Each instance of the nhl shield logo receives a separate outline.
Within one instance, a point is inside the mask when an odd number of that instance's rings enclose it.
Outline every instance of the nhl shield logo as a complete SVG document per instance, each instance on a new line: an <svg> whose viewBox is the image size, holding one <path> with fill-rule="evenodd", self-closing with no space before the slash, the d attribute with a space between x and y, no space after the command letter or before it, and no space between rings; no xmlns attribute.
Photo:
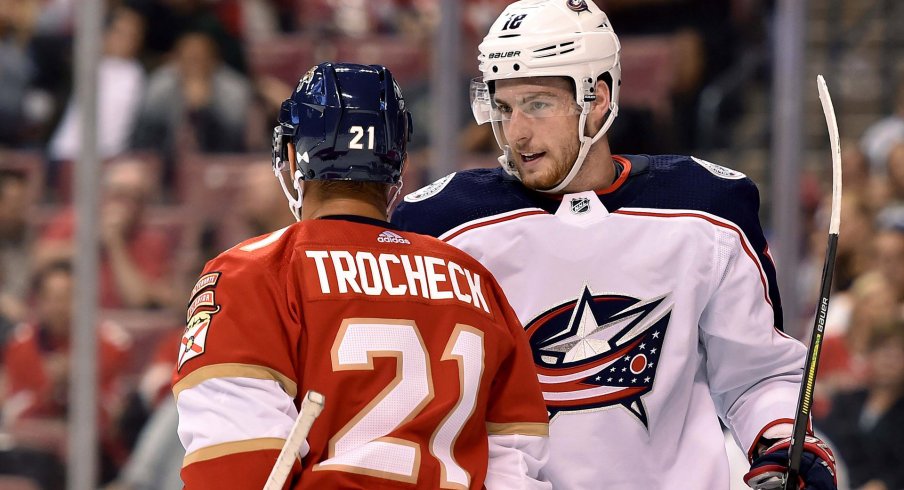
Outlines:
<svg viewBox="0 0 904 490"><path fill-rule="evenodd" d="M590 199L586 197L581 197L577 198L572 198L570 202L571 209L572 213L578 215L586 213L590 210Z"/></svg>

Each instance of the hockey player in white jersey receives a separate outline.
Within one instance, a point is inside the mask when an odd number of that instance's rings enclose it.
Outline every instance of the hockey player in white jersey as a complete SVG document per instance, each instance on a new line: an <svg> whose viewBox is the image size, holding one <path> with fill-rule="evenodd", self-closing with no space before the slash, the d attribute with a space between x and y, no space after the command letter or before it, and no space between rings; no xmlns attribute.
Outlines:
<svg viewBox="0 0 904 490"><path fill-rule="evenodd" d="M622 490L729 489L729 468L719 420L729 427L737 443L747 452L752 466L744 481L753 488L777 488L784 474L806 348L782 332L782 315L775 270L758 218L759 197L755 185L740 172L687 156L611 155L606 132L617 115L620 84L619 42L605 14L588 0L524 0L511 4L494 23L480 47L481 78L471 84L472 107L479 123L490 122L502 152L501 169L464 171L448 176L406 197L392 218L400 227L437 236L478 258L498 278L527 332L550 417L551 458L543 473L557 490L617 489ZM836 489L833 454L820 440L811 437L805 446L799 488L822 490Z"/></svg>

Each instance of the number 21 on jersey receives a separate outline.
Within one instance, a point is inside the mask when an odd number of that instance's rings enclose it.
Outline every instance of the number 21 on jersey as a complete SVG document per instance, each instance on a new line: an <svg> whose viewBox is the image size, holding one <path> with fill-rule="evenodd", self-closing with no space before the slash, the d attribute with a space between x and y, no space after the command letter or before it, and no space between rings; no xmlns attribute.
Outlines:
<svg viewBox="0 0 904 490"><path fill-rule="evenodd" d="M401 425L415 418L435 396L428 352L415 322L410 320L368 319L346 319L339 330L331 352L334 371L374 370L373 357L396 357L398 369L395 378L363 409L329 441L329 458L314 466L313 471L333 470L362 474L411 483L417 482L422 449L417 442L386 436ZM451 334L440 360L458 362L460 395L455 407L446 415L429 441L429 451L441 463L441 488L467 488L470 483L470 474L457 463L452 452L454 444L463 427L473 414L484 367L484 351L483 332L470 326L457 324Z"/></svg>

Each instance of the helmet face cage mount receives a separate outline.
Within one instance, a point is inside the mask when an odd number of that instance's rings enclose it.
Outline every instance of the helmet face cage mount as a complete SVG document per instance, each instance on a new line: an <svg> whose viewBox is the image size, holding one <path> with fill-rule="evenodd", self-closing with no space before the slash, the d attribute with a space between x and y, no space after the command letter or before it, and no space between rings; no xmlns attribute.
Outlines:
<svg viewBox="0 0 904 490"><path fill-rule="evenodd" d="M567 176L553 188L540 190L553 193L562 191L577 175L591 146L605 134L617 115L621 72L619 60L620 44L605 13L600 10L592 0L520 0L508 6L493 24L480 46L479 67L483 76L471 83L471 106L478 123L492 122L497 142L504 153L500 158L503 169L519 178L517 169L510 156L511 149L506 143L501 124L492 115L494 111L492 97L493 81L532 77L567 77L573 81L575 89L575 101L581 110L578 120L578 133L581 145L577 158ZM597 80L607 72L611 78L609 112L599 131L594 136L585 136L586 118L596 97L595 90Z"/></svg>
<svg viewBox="0 0 904 490"><path fill-rule="evenodd" d="M382 66L324 62L311 68L302 78L290 97L283 102L273 136L273 169L289 202L289 206L296 219L300 219L303 180L331 180L381 183L399 186L412 130L411 119L400 90L388 69Z"/></svg>

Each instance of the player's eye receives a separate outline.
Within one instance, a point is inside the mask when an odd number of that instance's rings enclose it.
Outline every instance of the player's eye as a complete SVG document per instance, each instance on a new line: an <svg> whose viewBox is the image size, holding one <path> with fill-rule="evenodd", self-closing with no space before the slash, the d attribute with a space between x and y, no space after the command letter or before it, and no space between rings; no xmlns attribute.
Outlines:
<svg viewBox="0 0 904 490"><path fill-rule="evenodd" d="M497 110L498 110L503 113L507 113L505 114L511 113L512 110L511 107L505 104L497 104Z"/></svg>

